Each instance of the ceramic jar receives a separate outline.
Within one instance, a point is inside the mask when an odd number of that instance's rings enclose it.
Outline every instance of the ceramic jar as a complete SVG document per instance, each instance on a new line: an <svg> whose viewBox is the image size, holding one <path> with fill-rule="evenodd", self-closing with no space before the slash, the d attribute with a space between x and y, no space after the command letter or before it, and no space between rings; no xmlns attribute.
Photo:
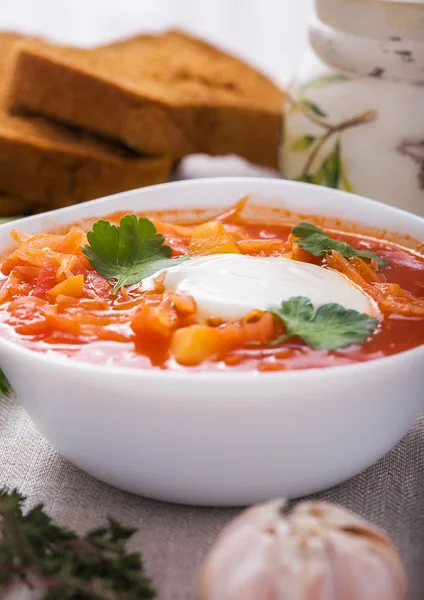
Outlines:
<svg viewBox="0 0 424 600"><path fill-rule="evenodd" d="M286 177L354 192L424 216L424 0L315 0L315 14L309 28L310 50L289 89L281 156L282 169Z"/></svg>

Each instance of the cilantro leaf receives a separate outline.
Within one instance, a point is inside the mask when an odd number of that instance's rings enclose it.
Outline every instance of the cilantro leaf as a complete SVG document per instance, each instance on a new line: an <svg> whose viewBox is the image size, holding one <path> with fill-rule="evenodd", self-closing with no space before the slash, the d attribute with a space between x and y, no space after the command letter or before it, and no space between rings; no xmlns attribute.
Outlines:
<svg viewBox="0 0 424 600"><path fill-rule="evenodd" d="M387 263L384 258L375 252L363 250L357 250L345 242L335 240L329 236L323 231L314 225L306 222L300 222L293 228L292 232L295 237L301 238L295 241L301 248L315 256L321 256L334 250L338 252L346 258L351 258L355 256L376 260L380 268L385 267Z"/></svg>
<svg viewBox="0 0 424 600"><path fill-rule="evenodd" d="M283 342L294 336L299 336L311 347L315 349L335 350L346 347L352 344L365 342L374 331L379 323L377 319L350 309L346 309L341 305L333 303L326 304L315 310L310 300L302 296L297 296L281 303L281 307L272 307L268 310L283 322L287 334L270 343L274 346Z"/></svg>
<svg viewBox="0 0 424 600"><path fill-rule="evenodd" d="M101 220L97 221L87 235L89 245L83 246L82 250L95 270L108 280L113 279L117 281L111 293L115 294L123 286L135 284L161 270L174 266L187 259L187 256L171 259L172 249L164 243L165 239L163 235L157 233L155 226L149 219L131 214L122 217L119 226L112 225L109 221Z"/></svg>

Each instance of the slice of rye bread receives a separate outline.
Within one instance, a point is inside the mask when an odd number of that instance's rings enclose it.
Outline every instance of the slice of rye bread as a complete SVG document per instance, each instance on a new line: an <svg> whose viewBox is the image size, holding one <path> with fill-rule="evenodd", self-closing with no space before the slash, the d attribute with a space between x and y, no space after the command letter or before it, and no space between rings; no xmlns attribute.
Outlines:
<svg viewBox="0 0 424 600"><path fill-rule="evenodd" d="M0 203L0 215L39 212L40 208L47 210L146 185L165 181L169 173L170 160L165 158L144 158L123 148L98 140L90 134L80 133L52 124L41 118L26 118L8 114L10 79L17 53L23 39L18 35L2 33L0 37L0 193L4 201ZM34 48L41 47L43 42L30 41Z"/></svg>
<svg viewBox="0 0 424 600"><path fill-rule="evenodd" d="M45 116L98 133L121 142L141 153L171 155L175 160L191 153L205 153L215 155L236 154L254 163L273 168L278 166L278 146L281 128L283 92L266 77L252 67L205 42L181 32L171 31L160 35L143 35L115 44L90 50L60 47L53 45L22 48L17 63L11 94L14 108Z"/></svg>
<svg viewBox="0 0 424 600"><path fill-rule="evenodd" d="M11 217L25 215L29 214L34 212L34 207L33 203L20 197L5 193L0 192L0 221L2 217Z"/></svg>

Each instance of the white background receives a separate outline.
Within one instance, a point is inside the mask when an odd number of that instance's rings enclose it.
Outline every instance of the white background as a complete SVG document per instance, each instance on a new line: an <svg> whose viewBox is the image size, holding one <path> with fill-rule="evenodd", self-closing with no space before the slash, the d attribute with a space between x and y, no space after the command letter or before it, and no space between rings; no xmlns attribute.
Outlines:
<svg viewBox="0 0 424 600"><path fill-rule="evenodd" d="M0 0L0 29L16 30L32 34L43 34L58 42L85 45L106 43L114 39L148 30L155 30L171 26L182 26L236 52L260 67L280 82L285 83L292 73L305 43L306 26L313 0Z"/></svg>
<svg viewBox="0 0 424 600"><path fill-rule="evenodd" d="M184 28L209 40L237 54L262 70L280 84L285 85L293 74L306 47L306 37L307 25L312 9L313 0L0 0L0 29L45 36L56 42L86 46L108 43L114 40L147 31L155 31L171 27ZM183 178L223 175L269 175L237 159L214 159L194 157L185 160L174 177Z"/></svg>

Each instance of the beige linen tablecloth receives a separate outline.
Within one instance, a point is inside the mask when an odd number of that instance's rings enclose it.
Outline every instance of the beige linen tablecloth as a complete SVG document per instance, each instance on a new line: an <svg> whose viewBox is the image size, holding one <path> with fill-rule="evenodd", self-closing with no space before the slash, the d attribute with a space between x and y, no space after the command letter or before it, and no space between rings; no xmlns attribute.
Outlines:
<svg viewBox="0 0 424 600"><path fill-rule="evenodd" d="M17 487L32 503L44 502L50 514L62 524L82 532L101 524L108 514L140 529L131 543L132 548L143 552L147 568L159 591L159 600L196 600L196 580L204 558L218 532L239 511L235 509L210 509L171 505L141 498L125 493L101 483L79 470L55 452L37 431L22 408L14 400L0 399L0 486ZM410 600L424 600L424 415L409 433L388 456L359 476L333 489L319 495L319 498L335 502L355 511L388 531L399 547L410 576Z"/></svg>

